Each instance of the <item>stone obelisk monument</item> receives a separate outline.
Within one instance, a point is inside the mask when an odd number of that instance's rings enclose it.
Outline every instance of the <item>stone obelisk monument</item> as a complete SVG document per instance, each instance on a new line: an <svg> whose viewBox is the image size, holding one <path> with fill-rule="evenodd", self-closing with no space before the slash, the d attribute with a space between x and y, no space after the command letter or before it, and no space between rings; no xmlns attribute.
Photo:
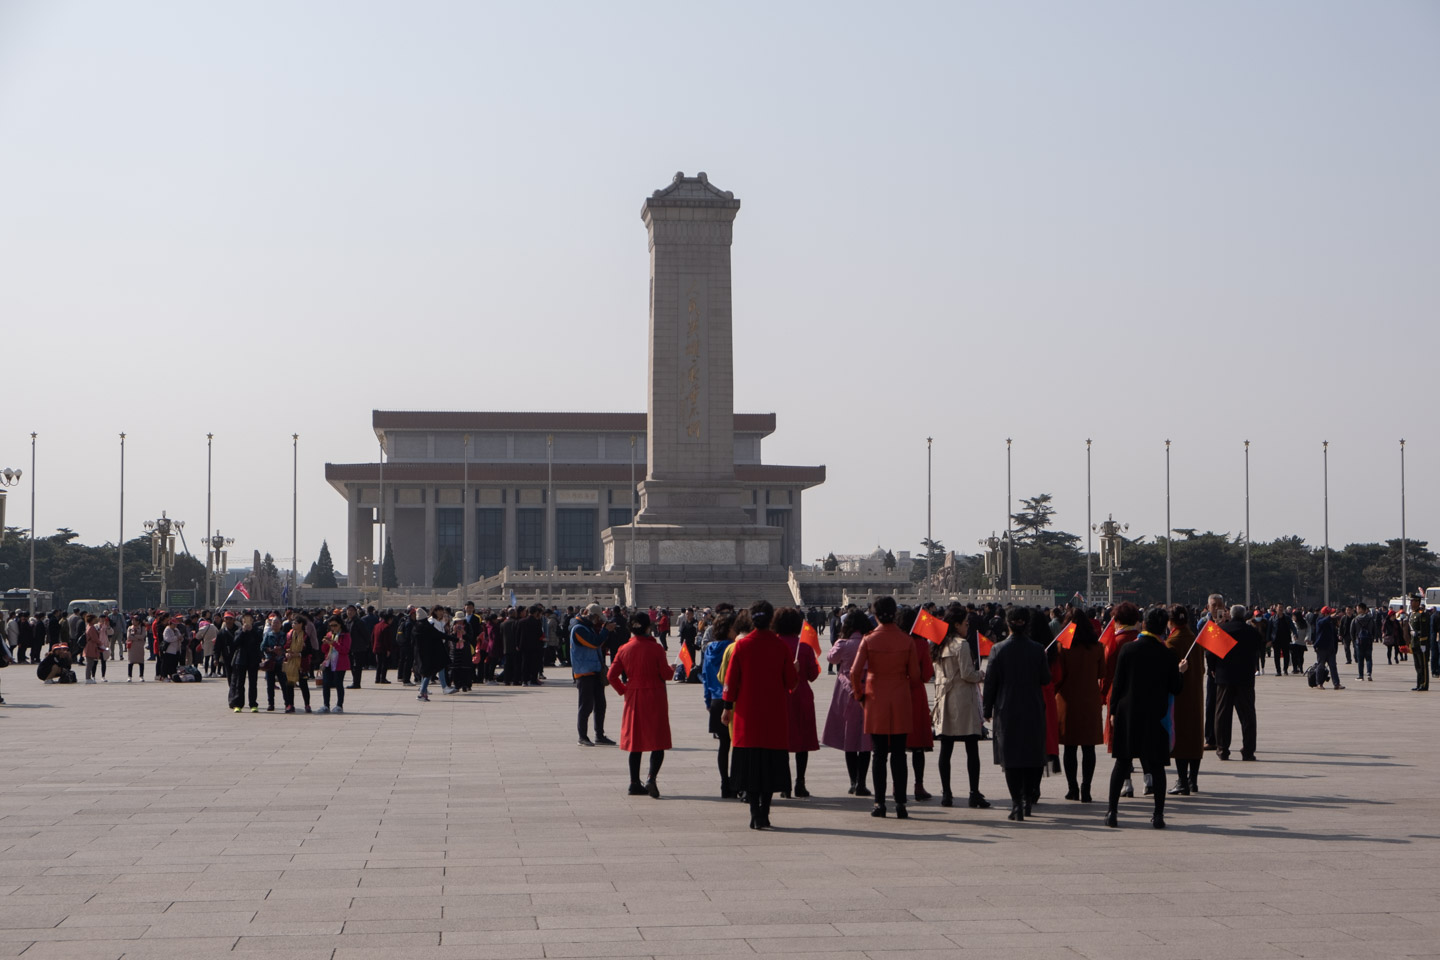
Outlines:
<svg viewBox="0 0 1440 960"><path fill-rule="evenodd" d="M630 556L631 528L614 526L601 533L608 567L633 571L638 602L705 602L711 594L731 590L737 602L789 591L780 556L780 530L752 523L744 510L734 468L734 406L730 252L733 224L741 203L730 192L716 189L703 172L692 178L676 173L671 185L646 198L640 215L648 230L651 268L647 421L647 474L640 486L640 507L634 532L635 552Z"/></svg>

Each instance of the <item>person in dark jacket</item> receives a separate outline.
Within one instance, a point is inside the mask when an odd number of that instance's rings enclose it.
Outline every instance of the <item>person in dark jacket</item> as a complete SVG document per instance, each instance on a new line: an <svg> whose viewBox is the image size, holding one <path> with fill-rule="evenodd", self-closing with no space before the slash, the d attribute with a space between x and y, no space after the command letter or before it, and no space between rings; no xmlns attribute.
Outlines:
<svg viewBox="0 0 1440 960"><path fill-rule="evenodd" d="M360 689L361 672L364 667L369 666L373 639L373 629L366 626L364 620L360 615L358 608L352 605L346 608L345 616L342 622L342 629L351 639L349 654L349 671L352 681L349 689Z"/></svg>
<svg viewBox="0 0 1440 960"><path fill-rule="evenodd" d="M423 619L423 615L411 606L399 619L395 635L395 649L396 671L401 683L406 686L413 686L412 675L414 664L414 643L413 636L415 625L419 619Z"/></svg>
<svg viewBox="0 0 1440 960"><path fill-rule="evenodd" d="M1181 693L1184 673L1189 669L1187 659L1177 663L1160 638L1167 633L1169 615L1164 608L1156 608L1146 615L1144 629L1134 641L1123 647L1118 655L1110 702L1114 722L1111 747L1114 757L1105 825L1118 827L1118 803L1122 786L1131 775L1136 760L1153 782L1154 810L1150 823L1157 829L1164 828L1165 773L1170 751L1170 736L1166 726L1171 697Z"/></svg>
<svg viewBox="0 0 1440 960"><path fill-rule="evenodd" d="M1290 660L1289 649L1294 632L1293 622L1281 605L1275 604L1272 608L1272 627L1271 650L1277 676L1290 673Z"/></svg>
<svg viewBox="0 0 1440 960"><path fill-rule="evenodd" d="M446 611L443 606L437 605L432 609L430 619L420 619L418 615L412 631L416 657L419 666L420 688L417 699L428 702L428 689L430 681L438 676L441 688L445 688L445 670L448 660L446 641Z"/></svg>
<svg viewBox="0 0 1440 960"><path fill-rule="evenodd" d="M1323 665L1333 685L1333 690L1345 689L1341 683L1336 661L1339 648L1338 624L1335 610L1327 606L1322 608L1315 622L1312 637L1312 644L1318 665Z"/></svg>
<svg viewBox="0 0 1440 960"><path fill-rule="evenodd" d="M517 628L521 662L521 682L523 686L536 686L540 684L540 673L545 642L544 609L538 604L524 611Z"/></svg>
<svg viewBox="0 0 1440 960"><path fill-rule="evenodd" d="M1053 678L1044 648L1029 639L1031 611L1017 606L1006 615L1011 636L994 646L990 654L983 691L982 714L986 721L994 720L993 735L994 760L1004 771L1013 806L1008 819L1021 822L1030 813L1046 760L1047 719L1043 689Z"/></svg>
<svg viewBox="0 0 1440 960"><path fill-rule="evenodd" d="M1359 603L1350 625L1351 640L1358 672L1358 679L1373 681L1373 643L1381 633L1378 617L1371 612L1366 604Z"/></svg>
<svg viewBox="0 0 1440 960"><path fill-rule="evenodd" d="M372 654L375 664L375 684L389 685L388 673L394 652L397 627L394 615L388 610L380 614L372 630Z"/></svg>
<svg viewBox="0 0 1440 960"><path fill-rule="evenodd" d="M240 629L235 633L230 663L229 680L230 691L229 706L238 714L244 705L246 687L248 682L248 700L251 712L258 712L258 674L261 661L261 644L263 637L261 630L255 625L253 613L245 612L241 616Z"/></svg>
<svg viewBox="0 0 1440 960"><path fill-rule="evenodd" d="M1228 761L1231 750L1233 715L1239 714L1242 735L1241 760L1254 760L1256 745L1255 674L1263 652L1263 639L1246 621L1244 605L1233 605L1229 619L1221 624L1221 629L1235 641L1235 645L1223 659L1207 651L1205 657L1211 674L1216 680L1216 714L1214 720L1217 758Z"/></svg>
<svg viewBox="0 0 1440 960"><path fill-rule="evenodd" d="M519 611L514 607L507 609L500 631L502 644L503 670L501 681L506 686L520 685L522 672L520 646Z"/></svg>

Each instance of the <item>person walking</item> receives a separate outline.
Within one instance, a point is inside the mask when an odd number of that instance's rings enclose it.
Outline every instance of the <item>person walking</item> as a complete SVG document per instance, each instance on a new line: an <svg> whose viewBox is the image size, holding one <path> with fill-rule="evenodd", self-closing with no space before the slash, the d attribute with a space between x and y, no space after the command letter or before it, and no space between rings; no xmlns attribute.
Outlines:
<svg viewBox="0 0 1440 960"><path fill-rule="evenodd" d="M857 610L850 610L832 631L832 641L826 660L837 673L821 741L826 746L843 752L850 781L849 795L864 797L872 795L867 783L873 746L871 738L865 729L865 710L851 683L851 672L862 640L871 627L869 619Z"/></svg>
<svg viewBox="0 0 1440 960"><path fill-rule="evenodd" d="M1325 605L1316 620L1312 638L1312 644L1318 665L1322 665L1335 690L1346 689L1341 683L1337 662L1337 655L1339 651L1339 625L1336 609ZM1323 679L1319 686L1323 686Z"/></svg>
<svg viewBox="0 0 1440 960"><path fill-rule="evenodd" d="M737 790L745 794L751 813L750 829L770 828L770 810L773 793L790 791L788 698L799 680L794 660L780 637L770 629L775 608L763 599L751 605L749 612L753 630L735 641L727 652L730 661L724 679L722 722L732 725L732 779Z"/></svg>
<svg viewBox="0 0 1440 960"><path fill-rule="evenodd" d="M1247 761L1256 760L1255 676L1263 649L1263 639L1245 620L1245 606L1237 604L1230 607L1229 618L1219 626L1236 643L1223 659L1206 650L1205 657L1209 674L1214 677L1216 685L1216 710L1214 721L1217 757L1222 761L1230 759L1233 717L1238 714L1242 733L1241 759Z"/></svg>
<svg viewBox="0 0 1440 960"><path fill-rule="evenodd" d="M1063 751L1063 768L1067 783L1066 800L1092 803L1092 783L1096 765L1096 746L1104 742L1104 724L1102 714L1101 686L1105 678L1105 650L1099 641L1089 615L1082 609L1074 609L1066 620L1074 629L1068 647L1058 643L1055 670L1055 696L1058 725L1058 739Z"/></svg>
<svg viewBox="0 0 1440 960"><path fill-rule="evenodd" d="M730 764L731 746L730 727L720 719L724 709L723 690L725 681L720 669L726 653L737 635L738 619L734 613L727 611L716 619L712 626L712 640L703 647L701 663L702 689L709 720L708 730L718 742L717 761L723 799L735 798L736 794L732 781ZM748 612L744 619L748 626Z"/></svg>
<svg viewBox="0 0 1440 960"><path fill-rule="evenodd" d="M1271 607L1271 649L1276 675L1279 676L1290 673L1290 647L1294 633L1294 622L1279 603Z"/></svg>
<svg viewBox="0 0 1440 960"><path fill-rule="evenodd" d="M878 626L862 638L851 669L851 686L864 708L865 730L873 744L871 771L875 800L872 817L886 817L886 766L888 762L897 819L907 819L906 748L914 717L911 684L922 674L919 659L913 639L896 625L898 607L893 597L885 596L875 601L871 609Z"/></svg>
<svg viewBox="0 0 1440 960"><path fill-rule="evenodd" d="M945 617L950 629L943 642L933 651L934 695L931 722L940 742L938 769L942 789L941 806L953 806L951 771L953 750L957 742L964 744L969 787L968 807L987 808L991 806L979 789L980 760L978 744L983 731L980 702L980 686L986 675L979 665L978 640L978 616L973 621L961 604L953 602L946 608Z"/></svg>
<svg viewBox="0 0 1440 960"><path fill-rule="evenodd" d="M133 614L125 631L125 642L127 665L127 682L132 682L135 669L138 665L139 670L140 682L145 682L144 673L146 658L146 646L147 634L142 617L138 614Z"/></svg>
<svg viewBox="0 0 1440 960"><path fill-rule="evenodd" d="M1011 802L1010 821L1022 821L1030 815L1046 760L1046 714L1043 689L1052 681L1051 670L1044 648L1030 639L1031 610L1023 607L1012 607L1005 616L1010 635L992 648L986 673L982 703L984 720L993 721L994 760L1004 771Z"/></svg>
<svg viewBox="0 0 1440 960"><path fill-rule="evenodd" d="M628 754L630 778L629 795L647 795L658 800L660 796L656 779L672 742L668 712L667 682L673 673L664 650L659 641L651 635L651 619L646 613L637 612L629 618L628 625L631 639L623 645L610 666L607 677L609 683L623 699L620 749ZM640 779L641 755L650 752L647 780L642 784Z"/></svg>
<svg viewBox="0 0 1440 960"><path fill-rule="evenodd" d="M790 752L794 755L795 769L793 796L802 799L811 796L805 784L809 753L819 750L814 696L811 684L819 675L819 663L814 649L800 640L800 634L805 624L804 614L796 607L781 607L774 616L774 628L790 653L797 671L797 683L788 698Z"/></svg>
<svg viewBox="0 0 1440 960"><path fill-rule="evenodd" d="M321 652L322 674L322 705L319 712L323 714L330 713L330 690L335 690L336 703L333 713L342 714L345 695L345 676L351 667L350 656L352 639L343 622L339 617L332 616L327 624L327 632L322 641ZM350 622L363 629L363 624L356 618Z"/></svg>
<svg viewBox="0 0 1440 960"><path fill-rule="evenodd" d="M1164 828L1165 772L1170 751L1170 735L1166 723L1171 697L1180 693L1188 663L1184 659L1177 663L1158 637L1168 631L1170 614L1165 608L1155 608L1146 615L1144 628L1134 641L1120 651L1112 680L1110 701L1113 726L1111 745L1115 763L1111 773L1108 807L1104 822L1107 827L1118 827L1118 807L1122 786L1130 776L1137 760L1154 784L1154 806L1150 824L1157 829Z"/></svg>
<svg viewBox="0 0 1440 960"><path fill-rule="evenodd" d="M412 633L420 679L417 700L429 702L428 690L431 680L437 678L442 690L446 689L446 679L445 670L448 663L448 654L446 644L447 621L445 607L437 605L432 608L429 618L421 619L419 611Z"/></svg>
<svg viewBox="0 0 1440 960"><path fill-rule="evenodd" d="M1176 783L1169 791L1171 795L1189 795L1198 791L1198 769L1204 753L1204 684L1201 670L1186 670L1180 692L1175 695L1173 713L1173 744L1170 753L1176 764ZM1189 655L1195 641L1190 611L1181 604L1171 608L1168 634L1165 643L1177 665Z"/></svg>
<svg viewBox="0 0 1440 960"><path fill-rule="evenodd" d="M604 639L601 633L603 614L599 604L592 603L585 608L583 617L577 617L572 624L570 632L570 657L573 681L577 689L579 702L577 716L578 744L584 747L615 744L603 733L606 713ZM505 675L508 681L518 674L513 674L509 639L506 639ZM591 740L588 734L592 715L594 719L595 739Z"/></svg>
<svg viewBox="0 0 1440 960"><path fill-rule="evenodd" d="M1107 709L1105 739L1108 748L1111 743L1113 728L1113 720L1109 710L1110 690L1119 652L1139 635L1141 614L1138 606L1127 600L1116 605L1112 613L1113 630L1109 631L1111 636L1105 643L1105 676L1101 686L1101 698ZM1123 796L1130 797L1134 795L1133 780L1128 777L1123 785Z"/></svg>

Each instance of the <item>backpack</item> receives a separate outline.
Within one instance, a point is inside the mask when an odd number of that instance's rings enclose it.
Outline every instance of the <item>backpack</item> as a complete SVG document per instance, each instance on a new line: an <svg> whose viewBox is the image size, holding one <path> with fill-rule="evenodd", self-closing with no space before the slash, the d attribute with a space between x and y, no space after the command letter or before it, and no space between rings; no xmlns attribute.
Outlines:
<svg viewBox="0 0 1440 960"><path fill-rule="evenodd" d="M1372 618L1368 615L1356 619L1354 626L1356 640L1362 642L1369 642L1373 641Z"/></svg>
<svg viewBox="0 0 1440 960"><path fill-rule="evenodd" d="M1329 680L1328 671L1324 663L1316 663L1306 670L1306 674L1307 685L1311 688L1317 688L1321 686Z"/></svg>

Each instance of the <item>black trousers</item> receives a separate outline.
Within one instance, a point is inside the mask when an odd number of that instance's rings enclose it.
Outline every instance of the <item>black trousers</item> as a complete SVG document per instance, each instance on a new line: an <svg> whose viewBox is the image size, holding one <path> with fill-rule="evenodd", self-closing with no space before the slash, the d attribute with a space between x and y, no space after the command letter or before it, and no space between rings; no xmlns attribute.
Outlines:
<svg viewBox="0 0 1440 960"><path fill-rule="evenodd" d="M1277 643L1272 644L1272 651L1276 675L1281 675L1289 672L1288 643Z"/></svg>
<svg viewBox="0 0 1440 960"><path fill-rule="evenodd" d="M522 666L518 639L506 639L504 643L503 675L505 685L517 685L521 683Z"/></svg>
<svg viewBox="0 0 1440 960"><path fill-rule="evenodd" d="M231 668L229 677L230 691L230 704L231 708L244 706L246 680L248 679L249 706L258 708L258 665L247 667L239 666Z"/></svg>
<svg viewBox="0 0 1440 960"><path fill-rule="evenodd" d="M593 713L596 737L604 736L604 724L606 709L605 689L606 681L604 674L593 674L574 678L579 692L579 706L577 720L578 735L583 738L588 736L589 720ZM507 662L506 673L510 669Z"/></svg>
<svg viewBox="0 0 1440 960"><path fill-rule="evenodd" d="M883 804L886 790L886 770L887 760L894 793L894 801L897 806L904 806L907 798L907 778L906 749L907 733L895 734L872 734L873 747L872 760L872 787L877 804Z"/></svg>
<svg viewBox="0 0 1440 960"><path fill-rule="evenodd" d="M1290 648L1291 668L1291 672L1296 673L1303 673L1306 648L1303 644L1299 645L1292 644Z"/></svg>
<svg viewBox="0 0 1440 960"><path fill-rule="evenodd" d="M411 683L414 664L414 648L412 644L397 645L395 656L396 660L396 670L399 680L403 683Z"/></svg>
<svg viewBox="0 0 1440 960"><path fill-rule="evenodd" d="M1229 754L1232 740L1232 710L1239 715L1242 737L1241 756L1254 756L1256 747L1255 689L1253 685L1245 686L1227 684L1218 686L1215 725L1217 736L1217 752L1223 758Z"/></svg>
<svg viewBox="0 0 1440 960"><path fill-rule="evenodd" d="M1413 642L1411 646L1411 656L1416 672L1418 689L1428 690L1427 650L1421 642Z"/></svg>
<svg viewBox="0 0 1440 960"><path fill-rule="evenodd" d="M544 647L543 640L536 639L522 643L521 658L522 662L521 679L524 684L533 684L537 682L540 674ZM509 670L507 665L507 676Z"/></svg>
<svg viewBox="0 0 1440 960"><path fill-rule="evenodd" d="M1357 665L1359 678L1364 678L1368 672L1373 677L1373 640L1355 640L1354 645L1355 660Z"/></svg>

